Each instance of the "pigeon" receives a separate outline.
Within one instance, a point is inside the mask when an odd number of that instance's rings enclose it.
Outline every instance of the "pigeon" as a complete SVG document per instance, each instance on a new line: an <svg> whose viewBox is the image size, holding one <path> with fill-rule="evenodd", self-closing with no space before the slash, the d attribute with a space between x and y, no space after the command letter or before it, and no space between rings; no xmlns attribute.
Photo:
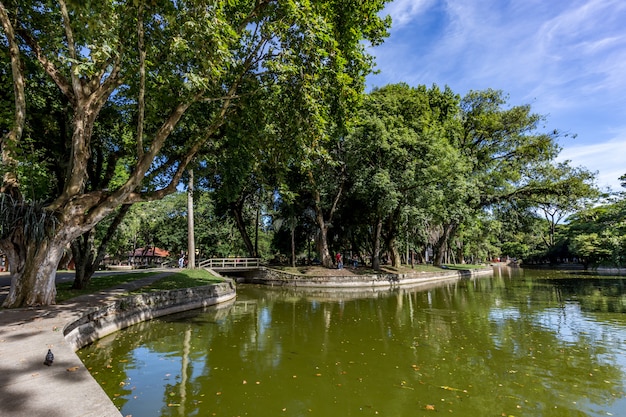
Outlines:
<svg viewBox="0 0 626 417"><path fill-rule="evenodd" d="M44 365L51 366L53 362L54 358L54 356L50 349L49 348L45 358Z"/></svg>

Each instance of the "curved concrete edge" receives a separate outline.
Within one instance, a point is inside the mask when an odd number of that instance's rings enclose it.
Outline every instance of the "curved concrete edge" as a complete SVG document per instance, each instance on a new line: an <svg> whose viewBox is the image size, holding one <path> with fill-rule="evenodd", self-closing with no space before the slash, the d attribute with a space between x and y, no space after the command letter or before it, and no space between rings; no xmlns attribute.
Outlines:
<svg viewBox="0 0 626 417"><path fill-rule="evenodd" d="M66 325L62 330L66 341L75 351L105 336L132 325L166 315L210 306L226 302L236 297L236 289L231 281L207 286L138 294L117 299L103 306L94 308Z"/></svg>
<svg viewBox="0 0 626 417"><path fill-rule="evenodd" d="M243 282L273 286L285 286L309 288L359 288L411 286L431 282L492 275L494 271L492 267L468 270L445 270L441 272L416 272L408 274L383 274L339 276L335 277L323 276L312 276L298 275L265 267L261 267L255 277L244 278Z"/></svg>
<svg viewBox="0 0 626 417"><path fill-rule="evenodd" d="M23 417L43 416L50 417L122 417L121 413L83 364L76 352L82 346L126 326L163 315L212 305L225 304L236 297L235 287L230 281L205 287L123 296L117 290L78 297L63 304L41 308L6 310L0 311L0 410L0 416ZM43 359L49 347L55 356L53 366L43 366Z"/></svg>

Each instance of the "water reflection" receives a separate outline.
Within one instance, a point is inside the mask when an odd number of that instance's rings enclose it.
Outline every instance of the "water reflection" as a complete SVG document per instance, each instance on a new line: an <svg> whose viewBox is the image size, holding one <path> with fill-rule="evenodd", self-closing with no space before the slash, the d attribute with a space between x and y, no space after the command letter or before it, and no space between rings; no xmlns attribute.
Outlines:
<svg viewBox="0 0 626 417"><path fill-rule="evenodd" d="M624 280L592 277L577 280L566 274L500 269L491 278L467 279L425 288L343 292L239 287L237 301L226 306L181 314L138 325L103 339L79 354L124 414L135 417L200 415L233 416L332 416L375 415L399 416L432 415L433 411L462 416L587 416L626 415L624 399L626 319L619 306L624 297Z"/></svg>

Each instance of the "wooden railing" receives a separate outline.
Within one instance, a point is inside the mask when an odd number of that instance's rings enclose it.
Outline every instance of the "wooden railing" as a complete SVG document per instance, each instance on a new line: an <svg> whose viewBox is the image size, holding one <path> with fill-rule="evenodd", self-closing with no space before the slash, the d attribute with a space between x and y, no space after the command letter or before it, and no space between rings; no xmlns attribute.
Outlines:
<svg viewBox="0 0 626 417"><path fill-rule="evenodd" d="M198 264L200 268L223 269L249 269L258 268L261 264L261 258L211 258L202 261Z"/></svg>

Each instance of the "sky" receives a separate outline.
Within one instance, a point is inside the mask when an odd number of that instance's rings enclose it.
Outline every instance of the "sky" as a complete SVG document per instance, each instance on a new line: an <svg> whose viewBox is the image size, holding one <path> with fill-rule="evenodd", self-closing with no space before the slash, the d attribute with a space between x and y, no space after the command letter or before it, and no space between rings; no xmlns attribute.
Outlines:
<svg viewBox="0 0 626 417"><path fill-rule="evenodd" d="M368 49L376 61L377 74L370 75L367 80L368 89L402 81L412 86L436 84L440 87L448 86L456 93L463 96L472 90L496 89L508 94L510 106L530 104L533 112L547 116L546 131L557 129L568 135L557 142L563 148L558 160L570 160L572 166L581 166L598 173L597 182L600 187L621 190L618 177L626 173L626 0L396 0L387 4L382 14L391 16L393 21L389 36L382 45Z"/></svg>

